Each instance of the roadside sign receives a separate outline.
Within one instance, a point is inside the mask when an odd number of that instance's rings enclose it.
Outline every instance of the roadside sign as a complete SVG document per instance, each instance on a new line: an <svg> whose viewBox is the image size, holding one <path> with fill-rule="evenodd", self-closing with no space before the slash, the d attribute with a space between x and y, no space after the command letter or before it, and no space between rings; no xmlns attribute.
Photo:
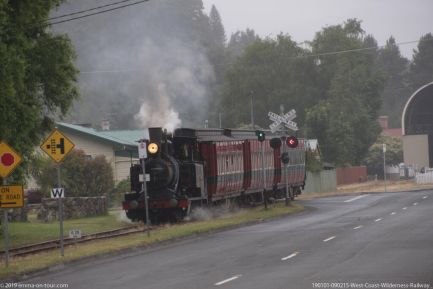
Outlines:
<svg viewBox="0 0 433 289"><path fill-rule="evenodd" d="M140 141L138 147L139 159L146 159L147 157L147 143L144 141Z"/></svg>
<svg viewBox="0 0 433 289"><path fill-rule="evenodd" d="M74 144L65 136L59 131L56 128L46 139L42 145L40 146L42 150L50 156L54 161L58 163L62 161L69 152L74 148Z"/></svg>
<svg viewBox="0 0 433 289"><path fill-rule="evenodd" d="M65 196L64 192L64 188L53 188L51 191L51 198L64 198Z"/></svg>
<svg viewBox="0 0 433 289"><path fill-rule="evenodd" d="M3 179L10 175L21 162L22 160L21 156L11 147L7 144L3 142L0 142L0 175Z"/></svg>
<svg viewBox="0 0 433 289"><path fill-rule="evenodd" d="M73 229L69 231L69 238L77 239L82 238L82 234L81 230L77 229Z"/></svg>
<svg viewBox="0 0 433 289"><path fill-rule="evenodd" d="M24 206L24 195L23 186L17 185L11 185L7 186L0 186L0 208L19 208Z"/></svg>

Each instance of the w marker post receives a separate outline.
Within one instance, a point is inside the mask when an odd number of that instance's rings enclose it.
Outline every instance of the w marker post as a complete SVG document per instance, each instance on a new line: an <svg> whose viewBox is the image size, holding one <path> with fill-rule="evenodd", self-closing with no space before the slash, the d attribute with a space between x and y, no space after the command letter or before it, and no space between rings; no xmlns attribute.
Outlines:
<svg viewBox="0 0 433 289"><path fill-rule="evenodd" d="M63 229L63 209L62 198L65 196L61 195L59 196L58 197L59 208L60 228L60 253L61 257L64 257L64 248ZM60 165L62 164L58 163L57 166L57 172L58 188L61 188L61 181L60 172L61 174Z"/></svg>

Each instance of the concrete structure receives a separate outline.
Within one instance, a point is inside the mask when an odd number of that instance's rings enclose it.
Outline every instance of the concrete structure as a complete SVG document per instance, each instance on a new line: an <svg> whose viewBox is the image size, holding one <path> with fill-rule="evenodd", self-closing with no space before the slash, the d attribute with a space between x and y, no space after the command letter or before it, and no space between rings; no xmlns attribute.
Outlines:
<svg viewBox="0 0 433 289"><path fill-rule="evenodd" d="M423 167L433 167L433 86L433 82L418 89L409 99L403 111L402 119L403 139L404 161L405 165L413 165L415 169L419 170Z"/></svg>
<svg viewBox="0 0 433 289"><path fill-rule="evenodd" d="M108 130L103 130L99 131L95 129L79 125L70 124L59 122L57 125L58 129L75 144L75 149L83 150L85 154L92 158L98 155L103 155L113 168L113 172L114 180L116 184L122 180L129 177L129 169L132 162L138 162L138 145L137 140L141 139L146 137L144 129L138 130L120 130L116 131Z"/></svg>

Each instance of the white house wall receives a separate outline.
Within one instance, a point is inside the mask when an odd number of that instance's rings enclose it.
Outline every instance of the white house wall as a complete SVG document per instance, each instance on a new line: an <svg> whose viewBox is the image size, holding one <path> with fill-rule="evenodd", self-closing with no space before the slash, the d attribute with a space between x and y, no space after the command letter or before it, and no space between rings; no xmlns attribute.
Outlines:
<svg viewBox="0 0 433 289"><path fill-rule="evenodd" d="M75 145L74 149L78 149L84 151L85 155L89 155L93 158L100 155L103 155L111 166L113 170L114 180L116 184L121 180L117 178L118 174L117 171L115 155L114 151L113 146L102 141L88 137L83 136L83 134L79 134L74 132L66 131L61 132L66 135Z"/></svg>

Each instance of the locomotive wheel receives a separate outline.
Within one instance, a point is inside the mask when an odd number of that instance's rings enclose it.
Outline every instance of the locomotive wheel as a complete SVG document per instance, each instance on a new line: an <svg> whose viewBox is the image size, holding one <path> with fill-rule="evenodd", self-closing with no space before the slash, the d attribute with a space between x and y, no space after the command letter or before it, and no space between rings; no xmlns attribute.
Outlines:
<svg viewBox="0 0 433 289"><path fill-rule="evenodd" d="M171 215L170 220L171 223L175 223L179 222L183 220L185 216L185 214L183 210L179 208L172 211L170 215Z"/></svg>

